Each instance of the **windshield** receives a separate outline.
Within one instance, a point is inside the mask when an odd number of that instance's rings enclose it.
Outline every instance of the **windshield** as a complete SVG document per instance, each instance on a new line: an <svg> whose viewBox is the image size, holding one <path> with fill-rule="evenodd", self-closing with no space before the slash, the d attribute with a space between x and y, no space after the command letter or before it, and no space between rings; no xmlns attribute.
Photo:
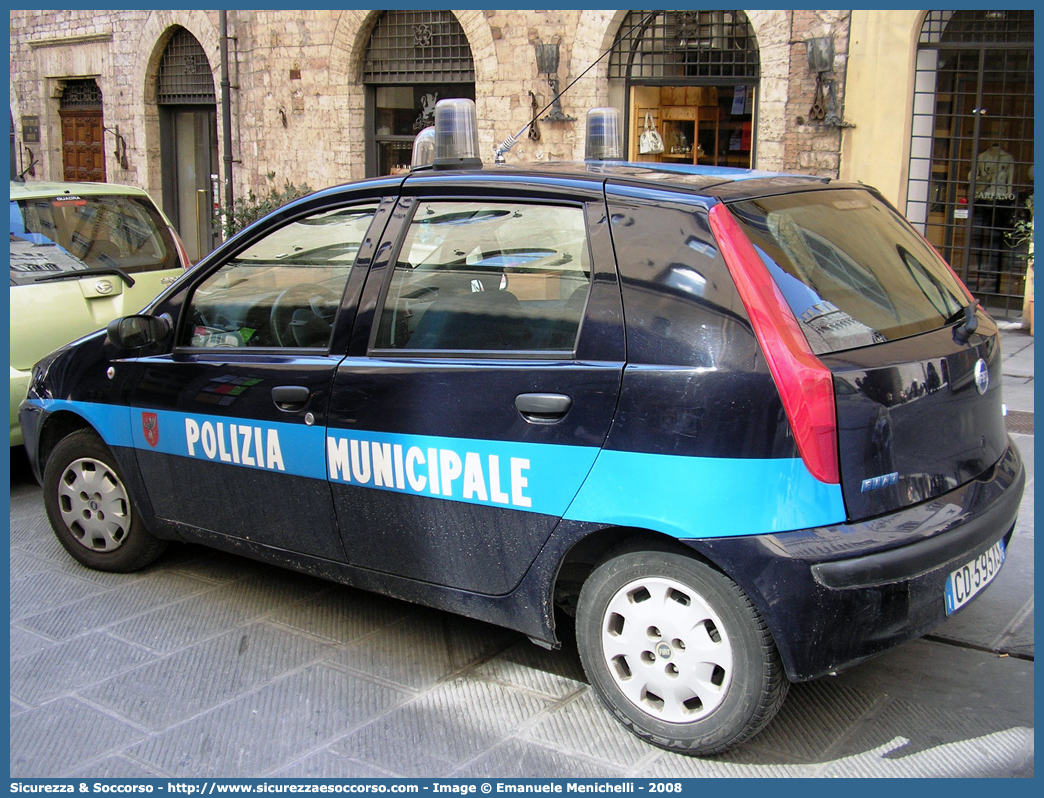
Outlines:
<svg viewBox="0 0 1044 798"><path fill-rule="evenodd" d="M953 320L968 302L966 294L948 267L902 217L866 190L813 191L741 202L730 206L759 253L800 324L814 353L846 350L938 329Z"/></svg>
<svg viewBox="0 0 1044 798"><path fill-rule="evenodd" d="M178 268L180 264L174 242L165 222L148 199L141 197L116 195L92 197L63 196L10 201L11 285L31 284L41 277L66 272L98 268L119 268L129 273Z"/></svg>

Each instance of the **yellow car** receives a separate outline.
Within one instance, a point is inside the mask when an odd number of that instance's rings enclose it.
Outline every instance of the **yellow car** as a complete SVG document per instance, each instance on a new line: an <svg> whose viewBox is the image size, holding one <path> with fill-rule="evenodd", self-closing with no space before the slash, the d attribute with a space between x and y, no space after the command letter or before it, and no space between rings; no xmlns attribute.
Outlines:
<svg viewBox="0 0 1044 798"><path fill-rule="evenodd" d="M97 183L10 182L10 371L11 377L10 446L22 445L22 434L18 420L18 405L26 396L33 364L52 350L105 326L112 319L137 312L192 264L174 229L146 192L129 186Z"/></svg>

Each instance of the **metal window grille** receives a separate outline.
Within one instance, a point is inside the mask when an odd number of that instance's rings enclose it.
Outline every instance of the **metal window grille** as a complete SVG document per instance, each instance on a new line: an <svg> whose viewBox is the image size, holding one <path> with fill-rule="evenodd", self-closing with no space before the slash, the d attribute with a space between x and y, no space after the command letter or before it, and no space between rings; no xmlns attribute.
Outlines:
<svg viewBox="0 0 1044 798"><path fill-rule="evenodd" d="M759 79L760 63L757 41L746 14L742 11L635 11L629 13L622 24L609 64L609 77L643 81L698 77L743 80ZM639 25L650 13L654 14L649 20Z"/></svg>
<svg viewBox="0 0 1044 798"><path fill-rule="evenodd" d="M73 109L102 109L102 94L94 79L66 80L60 101L60 108L64 110Z"/></svg>
<svg viewBox="0 0 1044 798"><path fill-rule="evenodd" d="M942 44L951 45L962 44L979 45L990 44L1033 43L1033 12L1028 10L1014 11L930 11L922 26L919 43L923 45Z"/></svg>
<svg viewBox="0 0 1044 798"><path fill-rule="evenodd" d="M1028 256L1027 242L1018 235L1019 223L1029 219L1028 201L1033 194L1034 112L1033 12L1029 11L933 11L928 14L922 27L916 61L911 148L906 213L957 270L973 292L990 310L1003 315L1021 310Z"/></svg>
<svg viewBox="0 0 1044 798"><path fill-rule="evenodd" d="M450 11L386 11L378 20L370 39L364 61L363 82L370 84L389 84L474 82L474 65L469 43L458 21Z"/></svg>
<svg viewBox="0 0 1044 798"><path fill-rule="evenodd" d="M161 59L158 78L158 92L157 101L161 104L216 104L216 98L212 68L203 48L192 34L184 28L178 28L169 41Z"/></svg>

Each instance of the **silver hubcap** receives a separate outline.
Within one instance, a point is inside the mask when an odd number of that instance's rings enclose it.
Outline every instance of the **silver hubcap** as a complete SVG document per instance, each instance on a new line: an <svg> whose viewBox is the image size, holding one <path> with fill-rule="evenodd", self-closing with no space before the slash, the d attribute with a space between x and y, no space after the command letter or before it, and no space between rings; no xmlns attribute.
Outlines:
<svg viewBox="0 0 1044 798"><path fill-rule="evenodd" d="M65 469L58 487L58 504L61 515L66 525L80 544L93 551L108 552L117 549L126 539L131 524L130 505L125 488L112 470L104 463L91 458L83 458L73 462Z"/></svg>
<svg viewBox="0 0 1044 798"><path fill-rule="evenodd" d="M644 712L665 722L687 723L707 716L722 703L734 673L732 648L722 622L699 594L683 584L668 578L645 578L628 583L613 596L603 617L602 634L602 651L611 676L629 701Z"/></svg>

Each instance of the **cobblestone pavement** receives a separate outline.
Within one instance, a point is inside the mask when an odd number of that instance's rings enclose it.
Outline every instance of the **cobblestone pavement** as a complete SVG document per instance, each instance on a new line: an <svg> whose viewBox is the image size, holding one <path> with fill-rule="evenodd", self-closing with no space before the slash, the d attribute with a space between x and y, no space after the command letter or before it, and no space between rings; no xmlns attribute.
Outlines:
<svg viewBox="0 0 1044 798"><path fill-rule="evenodd" d="M135 575L111 575L85 570L64 554L45 521L40 494L19 451L11 456L11 775L102 777L402 777L998 776L1032 776L1034 756L1033 567L1033 435L1015 435L1031 474L1022 515L1003 571L982 597L930 635L835 677L793 687L781 713L763 735L728 755L697 760L668 753L639 742L602 709L586 682L574 650L546 652L516 633L193 546L174 546L157 564ZM1005 333L1006 370L1020 371L1015 411L1032 415L1032 338L1012 329Z"/></svg>

